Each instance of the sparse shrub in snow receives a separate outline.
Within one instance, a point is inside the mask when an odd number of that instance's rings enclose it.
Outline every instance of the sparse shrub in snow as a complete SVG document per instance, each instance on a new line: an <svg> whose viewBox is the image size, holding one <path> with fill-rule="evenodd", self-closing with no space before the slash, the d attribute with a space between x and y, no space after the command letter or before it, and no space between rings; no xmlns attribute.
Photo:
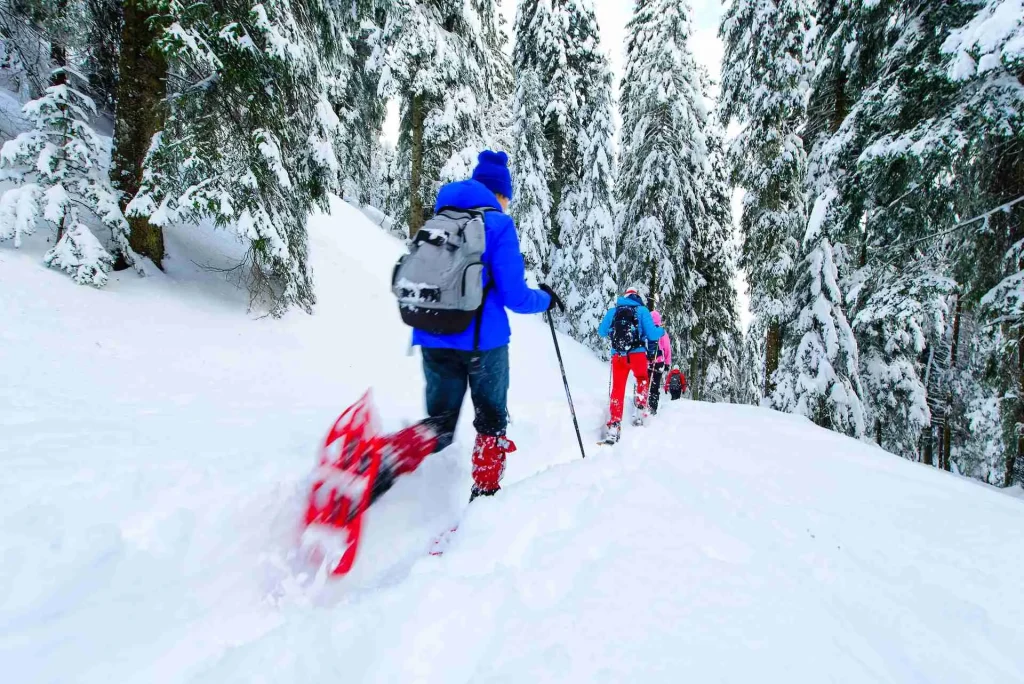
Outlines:
<svg viewBox="0 0 1024 684"><path fill-rule="evenodd" d="M43 261L49 266L60 269L71 275L78 284L100 286L105 284L113 259L86 226L80 223L75 223L66 230L53 248L46 253Z"/></svg>
<svg viewBox="0 0 1024 684"><path fill-rule="evenodd" d="M112 230L113 239L128 256L131 252L127 245L127 226L101 162L103 154L100 140L89 122L96 110L92 100L69 83L65 82L49 86L42 96L26 104L23 111L33 127L4 144L0 152L0 178L14 184L0 198L0 239L13 239L16 247L21 245L22 236L33 233L41 220L55 231L58 244L46 255L46 263L70 272L79 283L103 286L111 264L111 257L84 225L80 210L95 215Z"/></svg>

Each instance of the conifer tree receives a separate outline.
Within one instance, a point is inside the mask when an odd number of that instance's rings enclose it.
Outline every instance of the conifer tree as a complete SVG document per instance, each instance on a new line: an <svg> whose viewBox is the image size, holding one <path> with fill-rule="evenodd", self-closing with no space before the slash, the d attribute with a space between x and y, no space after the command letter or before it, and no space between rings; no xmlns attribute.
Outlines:
<svg viewBox="0 0 1024 684"><path fill-rule="evenodd" d="M940 49L947 58L947 77L956 87L956 99L936 128L955 132L961 144L955 157L959 189L969 191L959 195L961 216L981 217L953 234L952 246L960 260L957 271L963 292L965 312L978 318L991 342L982 349L984 396L979 400L989 402L988 419L1001 421L1002 440L998 468L1002 487L1024 482L1024 278L1024 89L1021 85L1024 68L1024 25L1013 2L1002 0L966 3L968 12L949 32ZM994 451L993 447L979 447L973 451Z"/></svg>
<svg viewBox="0 0 1024 684"><path fill-rule="evenodd" d="M186 5L160 0L158 9L167 22L157 41L166 59L175 65L164 111L166 117L147 154L141 188L125 210L130 216L145 217L156 227L178 220L192 222L207 218L219 226L231 226L249 246L247 276L254 302L264 302L275 316L292 304L310 310L315 301L307 253L306 221L312 209L326 206L327 192L338 192L338 118L331 107L328 88L333 71L344 67L345 35L337 29L344 23L338 12L350 11L333 3L308 0L299 5L275 1L252 6L217 2Z"/></svg>
<svg viewBox="0 0 1024 684"><path fill-rule="evenodd" d="M671 320L681 365L685 365L692 354L691 335L696 319L692 304L699 281L695 270L694 233L707 217L706 199L711 195L706 183L711 174L705 130L708 118L704 103L704 77L688 45L693 33L690 4L663 0L639 0L628 28L627 59L620 90L622 119L621 154L616 196L622 207L621 229L618 246L620 282L625 286L638 284L654 298L662 312Z"/></svg>
<svg viewBox="0 0 1024 684"><path fill-rule="evenodd" d="M494 100L498 84L487 82L507 69L493 63L501 54L486 39L497 34L490 27L496 20L492 0L467 3L455 0L399 0L391 4L381 38L381 48L373 61L373 67L381 71L381 93L401 99L401 122L398 149L399 165L409 171L401 173L401 182L407 188L408 206L398 218L408 225L410 235L419 229L428 214L439 186L444 182L465 177L487 136L485 128L491 108L508 103Z"/></svg>
<svg viewBox="0 0 1024 684"><path fill-rule="evenodd" d="M744 333L737 382L737 403L759 405L766 399L763 394L765 383L764 373L765 363L765 348L766 336L764 332L758 325L758 319L754 319Z"/></svg>
<svg viewBox="0 0 1024 684"><path fill-rule="evenodd" d="M551 226L551 200L547 181L549 157L542 119L544 106L543 91L536 71L530 67L516 74L517 85L514 102L511 159L516 192L510 210L518 230L521 249L527 267L541 277L545 277L550 268L549 241Z"/></svg>
<svg viewBox="0 0 1024 684"><path fill-rule="evenodd" d="M557 290L562 293L567 307L562 324L574 338L597 350L604 350L605 344L596 333L602 317L616 296L615 265L615 228L613 198L615 171L614 165L612 80L610 70L605 63L604 74L599 89L591 94L581 119L588 122L584 143L581 175L577 183L563 198L563 207L570 204L573 213L563 221L562 243L552 276Z"/></svg>
<svg viewBox="0 0 1024 684"><path fill-rule="evenodd" d="M725 43L722 83L721 116L726 125L731 119L743 127L729 149L733 183L746 191L740 227L743 237L740 266L745 270L750 294L750 305L755 321L751 328L767 335L763 343L749 348L763 348L764 367L754 374L762 379L761 396L769 396L774 389L771 378L778 366L786 297L806 217L802 186L807 163L801 132L805 117L804 102L808 74L804 48L810 25L810 10L806 0L737 0L730 5L722 21L720 33Z"/></svg>
<svg viewBox="0 0 1024 684"><path fill-rule="evenodd" d="M799 263L791 303L792 318L786 328L772 405L779 410L805 415L819 425L859 438L864 432L864 414L860 388L857 345L844 311L844 297L839 285L838 270L831 241L822 228L836 198L834 189L816 198L802 245L803 257Z"/></svg>
<svg viewBox="0 0 1024 684"><path fill-rule="evenodd" d="M526 0L517 7L513 64L517 78L531 69L537 73L543 89L544 112L542 117L548 153L548 182L552 217L550 239L553 251L559 248L563 222L571 222L576 212L573 206L563 204L563 196L568 200L581 179L587 122L581 116L591 95L599 93L604 75L604 57L600 51L600 37L592 0Z"/></svg>
<svg viewBox="0 0 1024 684"><path fill-rule="evenodd" d="M380 29L372 23L378 18L374 0L353 0L351 9L340 14L339 19L343 22L339 28L343 35L339 52L340 66L329 75L328 89L330 102L338 121L335 129L338 171L343 197L357 204L369 204L374 180L371 168L377 139L381 133L385 112L385 101L378 95L379 73L369 67L374 48L380 38Z"/></svg>
<svg viewBox="0 0 1024 684"><path fill-rule="evenodd" d="M127 227L117 205L116 196L102 170L102 145L90 122L97 112L93 101L76 88L61 67L55 81L41 96L25 105L24 112L33 127L4 144L0 152L1 179L14 185L0 196L0 239L14 238L15 246L20 246L22 236L34 232L38 221L43 221L55 230L56 244L44 257L44 263L68 272L77 283L103 286L112 263L112 257L85 225L90 213L111 227L115 244L124 245Z"/></svg>
<svg viewBox="0 0 1024 684"><path fill-rule="evenodd" d="M689 378L695 399L716 402L733 402L737 400L741 336L739 323L738 300L735 284L737 277L735 246L732 239L731 205L721 132L711 125L708 135L710 158L710 176L707 181L706 211L694 232L695 270L700 280L694 298L696 321L692 334Z"/></svg>

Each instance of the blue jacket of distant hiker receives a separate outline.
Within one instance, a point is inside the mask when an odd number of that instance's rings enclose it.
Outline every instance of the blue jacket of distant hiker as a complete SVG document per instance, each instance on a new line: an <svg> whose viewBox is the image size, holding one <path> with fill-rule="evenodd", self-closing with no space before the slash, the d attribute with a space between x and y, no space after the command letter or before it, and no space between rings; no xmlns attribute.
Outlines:
<svg viewBox="0 0 1024 684"><path fill-rule="evenodd" d="M466 180L445 185L440 189L434 211L444 207L453 207L464 209L489 208L484 217L486 247L482 259L484 263L484 287L489 285L480 320L479 350L484 351L507 345L510 340L510 327L506 308L516 313L529 314L546 311L550 303L549 294L529 288L526 283L524 264L515 225L511 217L503 212L494 193L477 180ZM447 335L434 335L418 329L413 330L413 344L428 348L442 348L473 351L476 326L475 321L464 332Z"/></svg>
<svg viewBox="0 0 1024 684"><path fill-rule="evenodd" d="M618 298L616 305L606 313L598 329L599 334L602 338L610 336L612 324L616 309L621 306L628 306L636 308L641 338L654 342L658 341L665 333L664 329L656 325L648 308L631 296L623 296ZM647 346L639 346L629 352L630 354L640 352L647 353ZM613 355L619 354L613 351Z"/></svg>

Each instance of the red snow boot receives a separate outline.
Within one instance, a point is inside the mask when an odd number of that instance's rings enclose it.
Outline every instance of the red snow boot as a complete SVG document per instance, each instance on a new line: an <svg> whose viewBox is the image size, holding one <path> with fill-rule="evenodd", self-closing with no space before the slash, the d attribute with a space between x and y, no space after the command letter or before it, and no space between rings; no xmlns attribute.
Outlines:
<svg viewBox="0 0 1024 684"><path fill-rule="evenodd" d="M500 481L505 468L506 454L517 451L515 444L504 436L478 435L476 440L472 456L473 476L474 484L471 496L471 501L478 496L491 496L500 489Z"/></svg>
<svg viewBox="0 0 1024 684"><path fill-rule="evenodd" d="M436 450L437 439L432 428L423 423L418 423L381 439L381 468L374 485L371 503L391 488L396 477L415 471L426 457Z"/></svg>

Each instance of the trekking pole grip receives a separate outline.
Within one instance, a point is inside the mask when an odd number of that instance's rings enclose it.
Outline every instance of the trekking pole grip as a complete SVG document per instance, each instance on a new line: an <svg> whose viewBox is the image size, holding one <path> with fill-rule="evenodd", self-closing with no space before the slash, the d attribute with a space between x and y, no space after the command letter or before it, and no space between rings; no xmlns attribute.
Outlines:
<svg viewBox="0 0 1024 684"><path fill-rule="evenodd" d="M561 353L551 312L549 311L547 316L564 386L567 399L582 457L585 459L586 455L570 390Z"/></svg>

